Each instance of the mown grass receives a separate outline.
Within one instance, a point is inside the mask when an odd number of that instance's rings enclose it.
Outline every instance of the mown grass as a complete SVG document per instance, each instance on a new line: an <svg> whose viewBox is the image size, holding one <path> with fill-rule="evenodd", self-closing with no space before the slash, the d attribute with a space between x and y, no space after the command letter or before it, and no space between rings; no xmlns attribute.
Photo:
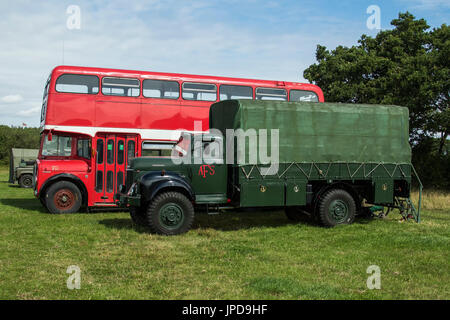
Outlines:
<svg viewBox="0 0 450 320"><path fill-rule="evenodd" d="M151 235L133 227L127 212L56 215L47 214L29 189L22 189L8 185L6 167L0 170L0 299L450 299L449 251L450 235L450 209L424 210L421 224L410 222L399 223L399 215L389 215L387 219L359 219L352 225L328 229L319 227L306 220L298 224L290 223L281 211L229 212L214 216L198 213L194 227L188 234L172 237ZM70 290L66 288L67 267L75 264L81 268L81 290ZM378 265L381 270L381 290L368 290L366 269L371 265Z"/></svg>

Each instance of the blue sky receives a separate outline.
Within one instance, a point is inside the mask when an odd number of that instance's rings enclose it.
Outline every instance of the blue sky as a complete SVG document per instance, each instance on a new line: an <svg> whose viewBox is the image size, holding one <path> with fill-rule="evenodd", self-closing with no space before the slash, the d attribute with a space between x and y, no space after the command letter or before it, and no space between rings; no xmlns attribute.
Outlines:
<svg viewBox="0 0 450 320"><path fill-rule="evenodd" d="M425 18L431 27L437 27L450 20L450 0L403 0L383 1L347 0L335 1L315 0L264 1L248 0L215 0L80 1L76 0L64 1L10 1L0 0L0 37L2 45L0 52L0 124L38 126L43 87L51 68L61 64L172 72L229 76L290 81L303 81L303 71L315 61L315 50L318 43L332 49L338 45L353 46L363 33L374 36L378 30L369 30L365 24L369 16L366 11L370 5L380 6L382 29L389 29L391 20L397 17L399 12L409 11L419 18ZM78 5L81 11L80 30L69 30L66 25L69 15L66 11L70 5Z"/></svg>

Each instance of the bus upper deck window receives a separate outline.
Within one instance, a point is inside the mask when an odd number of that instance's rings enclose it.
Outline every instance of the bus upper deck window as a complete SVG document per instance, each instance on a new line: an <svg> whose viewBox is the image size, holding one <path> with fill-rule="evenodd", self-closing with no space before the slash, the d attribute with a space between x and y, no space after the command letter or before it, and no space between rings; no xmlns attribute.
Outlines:
<svg viewBox="0 0 450 320"><path fill-rule="evenodd" d="M99 90L99 80L97 76L88 75L68 74L60 75L56 81L56 86L55 88L57 92L68 93L76 93L93 94L97 94Z"/></svg>
<svg viewBox="0 0 450 320"><path fill-rule="evenodd" d="M220 100L241 99L253 99L253 91L252 87L245 86L229 85L221 85L219 89L220 89Z"/></svg>
<svg viewBox="0 0 450 320"><path fill-rule="evenodd" d="M107 95L137 97L140 95L140 79L128 78L108 77L104 77L102 80L102 94Z"/></svg>
<svg viewBox="0 0 450 320"><path fill-rule="evenodd" d="M287 93L285 89L271 88L264 88L258 87L260 88L256 88L256 99L259 100L273 100L286 101L287 99Z"/></svg>
<svg viewBox="0 0 450 320"><path fill-rule="evenodd" d="M160 80L155 80L147 79L143 81L143 96L149 98L172 99L179 99L179 86L178 82L174 81Z"/></svg>
<svg viewBox="0 0 450 320"><path fill-rule="evenodd" d="M183 99L188 100L211 101L217 101L217 88L215 84L199 83L195 83L185 82L182 86L182 95Z"/></svg>
<svg viewBox="0 0 450 320"><path fill-rule="evenodd" d="M319 102L319 100L317 94L311 91L301 90L290 90L290 101L294 101L313 102Z"/></svg>

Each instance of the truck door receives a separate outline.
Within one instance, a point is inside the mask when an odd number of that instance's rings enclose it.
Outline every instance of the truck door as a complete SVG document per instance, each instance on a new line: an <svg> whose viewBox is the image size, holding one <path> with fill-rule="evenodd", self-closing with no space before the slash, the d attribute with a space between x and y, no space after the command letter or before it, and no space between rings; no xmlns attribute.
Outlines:
<svg viewBox="0 0 450 320"><path fill-rule="evenodd" d="M202 149L195 149L194 154L202 158L202 164L194 164L191 166L192 170L192 183L195 189L197 195L213 194L225 196L227 191L227 167L224 161L223 144L222 140L217 138L217 140L210 142L203 142Z"/></svg>

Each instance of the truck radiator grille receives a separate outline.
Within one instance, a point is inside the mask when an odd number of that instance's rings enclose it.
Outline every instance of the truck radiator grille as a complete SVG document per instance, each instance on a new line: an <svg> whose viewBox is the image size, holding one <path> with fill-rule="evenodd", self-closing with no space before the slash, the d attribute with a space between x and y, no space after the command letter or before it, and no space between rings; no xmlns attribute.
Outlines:
<svg viewBox="0 0 450 320"><path fill-rule="evenodd" d="M127 170L125 185L126 185L126 189L127 193L130 188L133 181L132 182L133 178L133 170Z"/></svg>

